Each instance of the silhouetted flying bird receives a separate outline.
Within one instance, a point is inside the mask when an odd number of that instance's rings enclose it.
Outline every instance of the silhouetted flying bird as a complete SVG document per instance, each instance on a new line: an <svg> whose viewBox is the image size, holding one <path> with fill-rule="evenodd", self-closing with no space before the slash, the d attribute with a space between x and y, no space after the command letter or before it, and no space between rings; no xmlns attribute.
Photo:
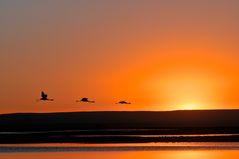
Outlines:
<svg viewBox="0 0 239 159"><path fill-rule="evenodd" d="M80 102L91 103L95 103L95 101L89 101L89 99L87 98L82 98L81 100L77 100L76 102Z"/></svg>
<svg viewBox="0 0 239 159"><path fill-rule="evenodd" d="M115 103L118 104L132 104L130 102L122 101L117 102L119 103Z"/></svg>
<svg viewBox="0 0 239 159"><path fill-rule="evenodd" d="M48 95L46 94L42 91L41 93L41 97L40 100L45 101L53 101L55 99L48 99Z"/></svg>

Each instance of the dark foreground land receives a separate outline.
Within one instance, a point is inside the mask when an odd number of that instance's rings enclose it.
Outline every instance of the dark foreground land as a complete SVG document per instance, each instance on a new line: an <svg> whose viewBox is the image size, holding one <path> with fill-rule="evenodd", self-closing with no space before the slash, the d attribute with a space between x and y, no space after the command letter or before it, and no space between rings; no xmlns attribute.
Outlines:
<svg viewBox="0 0 239 159"><path fill-rule="evenodd" d="M0 143L135 143L158 142L239 142L239 110L194 110L190 111L179 111L157 112L83 112L61 113L46 113L42 114L32 113L28 113L6 114L0 115ZM209 134L211 135L201 136L201 134Z"/></svg>

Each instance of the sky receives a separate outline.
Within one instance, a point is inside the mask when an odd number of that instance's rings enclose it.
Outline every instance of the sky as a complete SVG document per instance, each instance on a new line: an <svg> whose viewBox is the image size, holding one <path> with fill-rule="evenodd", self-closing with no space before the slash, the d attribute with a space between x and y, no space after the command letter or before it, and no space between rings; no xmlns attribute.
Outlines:
<svg viewBox="0 0 239 159"><path fill-rule="evenodd" d="M27 112L95 111L127 111L154 110L152 111L187 109L239 109L239 19L239 0L129 0L125 1L119 0L51 0L47 1L29 0L0 0L0 7L0 107L0 113ZM54 98L54 102L42 102L38 101L41 91L45 91L50 98ZM86 97L97 102L95 103L76 103L75 100ZM132 103L131 105L119 105L114 103L121 100L125 100Z"/></svg>

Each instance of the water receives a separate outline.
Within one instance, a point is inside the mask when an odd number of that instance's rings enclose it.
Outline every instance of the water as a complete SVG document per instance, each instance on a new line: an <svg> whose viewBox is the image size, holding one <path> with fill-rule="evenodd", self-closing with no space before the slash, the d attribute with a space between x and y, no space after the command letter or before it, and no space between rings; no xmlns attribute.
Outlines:
<svg viewBox="0 0 239 159"><path fill-rule="evenodd" d="M161 158L174 159L178 158L189 159L229 159L239 159L239 143L235 142L236 143L221 142L223 143L203 143L159 143L137 144L14 144L0 145L0 159L61 159L76 159L80 158L89 159L129 159L154 159Z"/></svg>
<svg viewBox="0 0 239 159"><path fill-rule="evenodd" d="M239 151L231 150L216 151L198 150L188 150L180 151L172 150L168 150L166 151L116 151L88 152L51 152L39 153L33 152L35 153L22 153L4 154L0 154L0 158L3 159L162 159L196 159L238 159L239 157Z"/></svg>
<svg viewBox="0 0 239 159"><path fill-rule="evenodd" d="M44 144L0 144L0 159L82 159L151 159L188 159L239 159L239 142L176 142L159 142L157 143L133 143L129 144L124 143L104 144L84 144L76 143L52 144L48 143ZM71 131L57 131L47 132L49 135L58 136L65 135L65 136L69 135L72 137L88 138L97 137L111 137L115 138L123 136L124 137L140 137L151 138L156 137L161 138L168 137L166 138L177 137L200 137L227 136L238 136L239 134L176 134L154 135L149 135L146 133L150 130L140 130L143 134L139 135L135 132L139 130L133 130L107 130L110 134L105 134L105 129L102 133L99 131L93 130ZM4 135L26 135L46 133L46 132L1 132L0 134Z"/></svg>
<svg viewBox="0 0 239 159"><path fill-rule="evenodd" d="M188 134L184 135L186 134L169 135L165 134L166 135L70 135L73 137L148 137L146 138L155 137L161 137L159 138L166 137L207 137L220 136L224 137L222 136L238 136L239 134Z"/></svg>

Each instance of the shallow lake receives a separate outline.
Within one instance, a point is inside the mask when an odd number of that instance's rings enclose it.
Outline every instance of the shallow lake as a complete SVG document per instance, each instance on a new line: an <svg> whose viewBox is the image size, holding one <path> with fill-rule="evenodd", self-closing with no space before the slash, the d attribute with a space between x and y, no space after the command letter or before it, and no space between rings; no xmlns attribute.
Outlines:
<svg viewBox="0 0 239 159"><path fill-rule="evenodd" d="M174 159L178 158L189 159L229 159L239 159L239 143L224 143L159 143L137 144L16 144L0 145L0 159L61 159L76 159L80 158L89 159L135 159L156 159L161 158Z"/></svg>

